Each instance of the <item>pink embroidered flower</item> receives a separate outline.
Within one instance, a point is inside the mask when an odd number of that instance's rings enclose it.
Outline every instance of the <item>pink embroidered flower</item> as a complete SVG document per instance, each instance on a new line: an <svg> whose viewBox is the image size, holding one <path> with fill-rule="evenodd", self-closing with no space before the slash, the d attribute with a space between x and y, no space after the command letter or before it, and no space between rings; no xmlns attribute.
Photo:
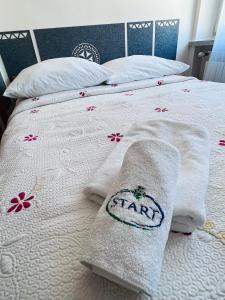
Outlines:
<svg viewBox="0 0 225 300"><path fill-rule="evenodd" d="M31 196L26 199L26 195L25 192L20 192L17 197L11 199L10 201L13 205L8 209L8 213L14 211L15 214L23 209L29 208L32 205L30 204L32 203L28 202L34 198L34 196Z"/></svg>
<svg viewBox="0 0 225 300"><path fill-rule="evenodd" d="M190 93L192 91L189 89L182 89L183 92Z"/></svg>
<svg viewBox="0 0 225 300"><path fill-rule="evenodd" d="M86 91L82 91L79 93L81 97L86 97L87 96L87 92Z"/></svg>
<svg viewBox="0 0 225 300"><path fill-rule="evenodd" d="M24 137L24 141L32 141L37 140L38 136L33 136L35 135L31 134L29 135L28 135Z"/></svg>
<svg viewBox="0 0 225 300"><path fill-rule="evenodd" d="M117 84L111 84L111 87L117 87L119 85Z"/></svg>
<svg viewBox="0 0 225 300"><path fill-rule="evenodd" d="M120 141L123 136L124 135L122 135L119 133L113 133L107 137L112 141L120 142Z"/></svg>
<svg viewBox="0 0 225 300"><path fill-rule="evenodd" d="M90 106L85 109L88 111L92 111L96 109L96 107L94 106Z"/></svg>
<svg viewBox="0 0 225 300"><path fill-rule="evenodd" d="M220 140L218 144L219 145L225 147L225 140Z"/></svg>
<svg viewBox="0 0 225 300"><path fill-rule="evenodd" d="M155 108L155 111L160 112L167 112L169 110L166 108Z"/></svg>
<svg viewBox="0 0 225 300"><path fill-rule="evenodd" d="M39 97L36 97L32 98L32 101L38 101L39 99Z"/></svg>
<svg viewBox="0 0 225 300"><path fill-rule="evenodd" d="M157 82L158 87L159 86L165 84L164 80L160 80L158 81Z"/></svg>
<svg viewBox="0 0 225 300"><path fill-rule="evenodd" d="M125 96L133 96L135 94L131 93L126 93Z"/></svg>
<svg viewBox="0 0 225 300"><path fill-rule="evenodd" d="M35 109L33 110L31 110L30 113L38 113L40 111Z"/></svg>

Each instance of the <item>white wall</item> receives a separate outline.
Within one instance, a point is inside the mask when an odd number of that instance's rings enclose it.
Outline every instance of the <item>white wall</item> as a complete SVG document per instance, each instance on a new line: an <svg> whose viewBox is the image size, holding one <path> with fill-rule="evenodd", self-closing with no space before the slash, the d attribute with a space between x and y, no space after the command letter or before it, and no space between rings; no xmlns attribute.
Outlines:
<svg viewBox="0 0 225 300"><path fill-rule="evenodd" d="M220 13L220 11L222 4L223 0L198 0L198 7L197 16L197 21L195 25L195 28L192 39L195 40L209 40L214 38L216 27Z"/></svg>
<svg viewBox="0 0 225 300"><path fill-rule="evenodd" d="M100 24L133 21L142 21L162 19L179 18L181 22L180 27L180 31L178 45L178 59L187 61L188 55L188 43L191 38L192 33L196 0L113 0L109 1L105 0L85 0L87 1L77 0L0 0L0 31L32 29L52 27L72 26L81 25Z"/></svg>

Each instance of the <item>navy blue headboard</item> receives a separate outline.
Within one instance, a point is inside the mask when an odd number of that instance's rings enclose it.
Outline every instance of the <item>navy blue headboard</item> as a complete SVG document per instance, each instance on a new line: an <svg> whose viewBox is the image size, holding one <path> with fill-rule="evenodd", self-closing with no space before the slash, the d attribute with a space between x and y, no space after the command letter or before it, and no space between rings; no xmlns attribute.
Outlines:
<svg viewBox="0 0 225 300"><path fill-rule="evenodd" d="M106 25L83 26L75 27L71 27L47 29L34 30L35 35L39 50L40 56L42 60L59 57L76 56L89 59L99 63L103 63L109 60L125 56L125 33L124 24L108 24Z"/></svg>
<svg viewBox="0 0 225 300"><path fill-rule="evenodd" d="M170 59L175 60L176 58L177 49L177 45L179 29L179 20L175 19L176 20L162 20L156 21L155 28L155 55L161 57Z"/></svg>
<svg viewBox="0 0 225 300"><path fill-rule="evenodd" d="M31 65L36 63L39 59L44 60L51 58L73 56L77 56L91 60L101 64L110 60L128 55L142 54L145 55L154 55L171 59L176 59L177 45L179 26L179 19L172 20L144 21L114 24L83 26L57 28L37 29L33 31L24 30L9 32L0 32L0 52L7 72L9 77L15 76L23 69Z"/></svg>
<svg viewBox="0 0 225 300"><path fill-rule="evenodd" d="M9 77L16 75L23 69L37 62L37 60L29 31L23 30L24 31L4 32L0 33L0 53Z"/></svg>
<svg viewBox="0 0 225 300"><path fill-rule="evenodd" d="M154 22L151 21L147 22L131 22L127 24L127 31L128 51L128 55L139 55L137 54L144 55L152 55L153 49L152 50L153 42L153 23Z"/></svg>

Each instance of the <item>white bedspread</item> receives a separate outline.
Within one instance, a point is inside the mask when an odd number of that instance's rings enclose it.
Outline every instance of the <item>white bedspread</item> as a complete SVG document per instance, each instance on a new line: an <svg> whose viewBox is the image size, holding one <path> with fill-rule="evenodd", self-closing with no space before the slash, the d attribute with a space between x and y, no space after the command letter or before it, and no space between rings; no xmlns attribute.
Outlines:
<svg viewBox="0 0 225 300"><path fill-rule="evenodd" d="M166 250L160 286L153 300L172 300L205 299L225 300L225 189L224 185L225 171L225 84L202 82L195 79L178 76L170 76L154 80L148 80L115 86L103 86L91 88L81 91L71 91L44 96L19 102L12 115L8 127L3 136L0 155L0 299L39 300L146 300L151 298L140 298L128 291L93 274L79 263L78 259L81 246L87 236L99 206L83 197L82 191L104 159L123 136L131 124L151 119L165 118L179 121L199 123L207 127L210 134L212 146L209 189L207 197L208 213L208 221L204 227L199 229L191 236L171 234Z"/></svg>

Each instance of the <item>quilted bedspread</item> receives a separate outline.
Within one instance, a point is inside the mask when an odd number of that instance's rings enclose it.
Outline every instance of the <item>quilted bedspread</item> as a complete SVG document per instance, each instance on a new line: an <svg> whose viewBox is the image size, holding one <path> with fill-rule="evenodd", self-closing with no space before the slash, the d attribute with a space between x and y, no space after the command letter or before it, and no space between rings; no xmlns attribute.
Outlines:
<svg viewBox="0 0 225 300"><path fill-rule="evenodd" d="M169 76L163 78L110 86L98 86L79 91L70 91L19 101L12 115L2 140L0 155L0 299L14 300L114 300L147 300L151 298L138 296L94 274L79 263L79 255L99 207L84 197L82 190L114 146L125 136L128 129L132 124L151 119L170 119L179 121L199 123L207 127L210 134L212 149L210 163L210 177L207 198L208 219L204 227L197 230L190 236L171 233L167 244L159 289L152 300L183 300L190 299L203 300L210 299L225 300L225 188L224 184L225 172L225 84L206 82L189 77Z"/></svg>

